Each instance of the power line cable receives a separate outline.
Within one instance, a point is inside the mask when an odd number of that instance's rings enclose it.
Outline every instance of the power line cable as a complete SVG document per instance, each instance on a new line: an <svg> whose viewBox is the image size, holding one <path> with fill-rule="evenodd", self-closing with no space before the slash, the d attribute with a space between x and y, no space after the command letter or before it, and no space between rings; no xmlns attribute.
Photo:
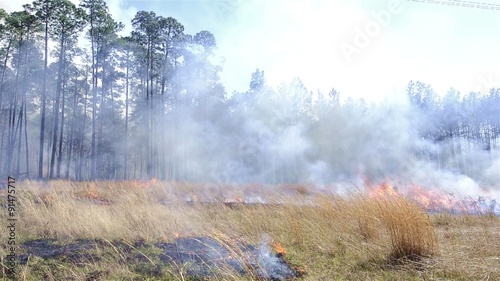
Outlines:
<svg viewBox="0 0 500 281"><path fill-rule="evenodd" d="M468 8L473 8L491 10L500 11L500 4L496 4L483 2L474 1L460 0L408 0L406 1L417 2L432 4L436 4L452 6Z"/></svg>

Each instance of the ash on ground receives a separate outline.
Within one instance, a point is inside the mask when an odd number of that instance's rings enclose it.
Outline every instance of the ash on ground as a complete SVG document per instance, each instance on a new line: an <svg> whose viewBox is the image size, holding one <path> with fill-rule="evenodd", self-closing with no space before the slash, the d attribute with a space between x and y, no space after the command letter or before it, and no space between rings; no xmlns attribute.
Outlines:
<svg viewBox="0 0 500 281"><path fill-rule="evenodd" d="M160 255L161 260L166 263L187 265L187 274L193 276L210 276L217 273L220 269L233 271L243 275L251 274L262 279L279 280L286 280L295 277L295 273L285 261L278 254L274 253L266 243L264 243L257 247L239 242L234 242L228 243L208 237L191 237L189 238L179 238L173 243L164 243L156 244L156 246L162 249L164 253Z"/></svg>
<svg viewBox="0 0 500 281"><path fill-rule="evenodd" d="M280 254L275 253L267 243L263 243L257 247L240 241L230 240L226 241L205 236L177 238L173 243L162 242L154 244L147 244L143 241L138 241L132 245L121 241L111 241L80 239L67 243L58 242L54 239L39 239L26 242L20 245L19 264L27 264L32 259L37 257L50 263L57 262L74 264L78 266L85 266L90 263L102 260L101 254L120 250L119 262L127 264L133 270L143 274L157 276L163 275L166 267L185 275L202 280L213 279L218 280L225 274L248 276L261 280L288 280L293 279L298 275L287 263ZM155 260L155 267L145 270L143 265ZM147 258L142 252L136 249L148 250Z"/></svg>

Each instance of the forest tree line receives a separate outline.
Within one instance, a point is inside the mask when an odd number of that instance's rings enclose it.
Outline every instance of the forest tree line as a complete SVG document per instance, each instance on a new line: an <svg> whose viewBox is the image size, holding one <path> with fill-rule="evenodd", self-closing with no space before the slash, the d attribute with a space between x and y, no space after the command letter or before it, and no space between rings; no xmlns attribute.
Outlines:
<svg viewBox="0 0 500 281"><path fill-rule="evenodd" d="M121 36L124 25L114 20L104 0L82 0L78 7L68 0L38 0L24 6L24 10L10 13L0 10L0 174L26 178L61 178L79 180L106 179L142 179L155 177L164 180L302 182L314 180L310 176L320 170L318 176L331 179L346 178L360 172L368 174L397 173L397 167L409 157L432 162L439 168L472 175L478 167L469 160L480 150L490 156L499 149L498 139L500 132L500 89L491 89L487 94L471 93L464 96L452 89L441 97L434 92L431 86L421 82L409 82L407 92L410 110L402 111L392 104L369 104L359 100L340 101L339 94L333 89L328 93L314 93L306 88L298 78L282 84L275 89L266 85L264 71L257 69L249 79L249 89L245 92L228 94L218 78L223 66L215 63L213 57L217 45L215 35L205 30L192 35L184 33L184 26L175 18L158 15L153 12L139 11L131 21L132 31L128 36ZM391 164L374 161L378 151L388 151L382 158ZM401 132L405 132L409 139L401 139ZM496 159L492 155L487 163L492 164ZM408 120L403 129L400 120Z"/></svg>

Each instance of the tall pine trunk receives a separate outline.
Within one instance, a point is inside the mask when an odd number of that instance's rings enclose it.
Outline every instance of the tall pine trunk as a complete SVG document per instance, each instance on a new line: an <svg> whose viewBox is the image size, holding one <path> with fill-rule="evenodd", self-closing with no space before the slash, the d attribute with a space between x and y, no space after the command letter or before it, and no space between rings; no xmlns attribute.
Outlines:
<svg viewBox="0 0 500 281"><path fill-rule="evenodd" d="M57 143L57 137L59 122L59 107L61 96L63 75L64 53L64 42L65 38L62 34L60 44L60 53L59 60L58 75L56 89L56 93L54 111L53 113L54 117L52 143L51 157L50 164L49 177L53 179L54 173L54 168L56 155Z"/></svg>
<svg viewBox="0 0 500 281"><path fill-rule="evenodd" d="M72 112L73 114L71 119L70 130L67 148L68 146L68 153L65 171L65 178L69 180L70 164L72 159L72 155L74 144L75 146L74 137L74 131L76 124L78 93L78 74L76 71L75 76L75 86L73 100ZM76 179L76 174L75 177Z"/></svg>
<svg viewBox="0 0 500 281"><path fill-rule="evenodd" d="M66 80L68 80L64 77L67 76L64 74L62 89L62 94L61 115L61 123L59 135L58 159L57 162L57 177L59 178L60 176L62 160L63 135L64 131L65 111L65 96ZM65 71L65 59L63 59L63 74Z"/></svg>
<svg viewBox="0 0 500 281"><path fill-rule="evenodd" d="M124 164L124 179L127 180L128 178L128 127L129 105L129 79L130 57L130 52L131 51L127 50L126 72L125 91L125 142Z"/></svg>
<svg viewBox="0 0 500 281"><path fill-rule="evenodd" d="M45 22L44 45L44 74L42 90L41 105L41 116L40 135L39 148L38 171L38 177L43 179L43 175L44 143L45 129L46 107L46 92L48 61L48 37L49 19L50 18L46 17Z"/></svg>

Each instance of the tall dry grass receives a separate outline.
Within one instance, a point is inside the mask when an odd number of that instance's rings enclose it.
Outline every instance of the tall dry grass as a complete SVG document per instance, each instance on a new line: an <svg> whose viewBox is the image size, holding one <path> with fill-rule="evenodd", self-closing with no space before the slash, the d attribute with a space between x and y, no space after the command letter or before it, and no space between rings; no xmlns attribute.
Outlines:
<svg viewBox="0 0 500 281"><path fill-rule="evenodd" d="M385 238L390 249L388 257L392 259L396 259L408 258L412 259L431 255L437 251L437 241L432 222L429 216L423 209L407 198L403 196L395 194L387 194L367 195L358 193L346 199L338 198L333 199L322 204L325 209L326 213L331 212L333 218L341 216L345 220L352 220L357 224L358 232L364 242ZM333 208L327 208L330 203Z"/></svg>
<svg viewBox="0 0 500 281"><path fill-rule="evenodd" d="M21 206L20 214L25 226L24 230L27 237L79 238L91 238L102 237L108 239L118 238L155 240L183 235L194 235L230 224L254 227L255 231L263 233L272 228L277 218L283 218L280 223L284 229L296 234L294 240L299 241L305 239L304 226L313 235L324 232L331 232L341 225L346 226L356 222L355 232L365 240L373 239L378 235L388 235L394 257L431 254L436 248L436 240L431 220L425 212L411 201L404 197L392 195L382 196L356 194L346 198L324 195L316 196L305 206L292 197L282 204L255 206L248 208L228 208L222 204L186 204L162 190L162 183L144 189L134 182L88 182L80 183L61 181L52 181L47 187L35 182L26 182L20 186L21 190L18 200ZM310 222L308 226L303 224L314 218L324 218L323 226ZM261 227L255 221L262 220L267 224ZM194 188L191 184L189 192Z"/></svg>
<svg viewBox="0 0 500 281"><path fill-rule="evenodd" d="M135 182L82 182L52 181L46 184L31 182L18 183L19 221L23 223L18 234L19 242L39 238L54 238L65 241L81 238L129 241L143 240L152 243L160 241L173 242L177 237L192 236L210 236L230 246L234 237L255 245L263 241L263 236L271 237L269 243L278 242L286 249L286 259L294 266L308 273L303 279L317 280L339 275L347 279L358 278L354 273L367 268L379 269L395 260L413 259L430 255L436 252L437 242L432 223L428 215L416 205L406 198L397 196L375 196L359 193L349 196L309 194L305 192L283 194L283 198L267 198L275 204L257 204L187 203L182 198L196 198L196 192L205 195L213 190L201 185L156 182L148 186ZM123 275L124 268L110 264L104 268L118 268ZM258 188L244 187L254 194L258 193ZM1 241L6 241L6 232L0 232ZM255 276L255 269L249 269L250 276ZM223 194L223 190L217 190L216 196ZM0 248L0 255L5 255L4 250Z"/></svg>
<svg viewBox="0 0 500 281"><path fill-rule="evenodd" d="M368 199L368 204L375 204L377 208L374 210L378 220L380 221L390 237L391 249L390 258L395 259L407 258L414 259L430 255L436 252L437 248L437 241L431 219L421 208L407 198L400 196L392 196L388 197L380 196ZM367 208L373 210L375 207Z"/></svg>

